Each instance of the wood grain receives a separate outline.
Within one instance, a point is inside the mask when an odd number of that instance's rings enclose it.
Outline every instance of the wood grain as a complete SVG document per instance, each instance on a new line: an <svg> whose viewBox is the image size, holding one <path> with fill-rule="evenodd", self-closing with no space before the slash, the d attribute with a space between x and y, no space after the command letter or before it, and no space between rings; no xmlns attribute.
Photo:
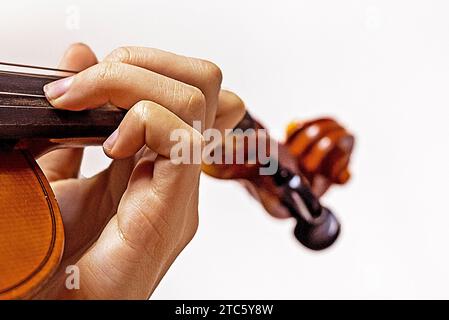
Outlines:
<svg viewBox="0 0 449 320"><path fill-rule="evenodd" d="M0 267L0 299L9 299L28 298L41 286L45 283L56 269L63 254L64 236L62 219L53 193L45 177L35 161L26 151L0 151Z"/></svg>

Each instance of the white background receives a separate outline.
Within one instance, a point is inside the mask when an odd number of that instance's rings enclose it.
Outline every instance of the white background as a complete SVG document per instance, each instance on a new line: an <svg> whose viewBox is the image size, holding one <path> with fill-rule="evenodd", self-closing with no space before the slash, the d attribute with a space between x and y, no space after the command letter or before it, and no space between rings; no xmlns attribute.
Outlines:
<svg viewBox="0 0 449 320"><path fill-rule="evenodd" d="M0 7L0 60L31 64L54 66L70 42L86 41L102 57L117 46L130 45L149 46L209 59L221 66L224 74L224 86L235 91L246 101L247 107L265 123L276 137L281 138L286 124L293 118L307 118L325 115L335 116L357 135L357 147L352 164L353 178L347 187L334 189L322 200L340 216L344 230L339 242L330 250L316 254L298 245L292 235L293 221L278 221L271 218L236 183L218 181L204 177L201 190L201 224L195 239L180 256L155 293L153 298L422 298L449 298L449 282L447 185L449 153L447 149L448 124L449 46L449 1L338 0L289 1L197 0L169 1L3 1ZM90 149L83 165L83 174L90 175L106 165L107 161L99 149ZM69 15L79 11L79 27L70 23Z"/></svg>

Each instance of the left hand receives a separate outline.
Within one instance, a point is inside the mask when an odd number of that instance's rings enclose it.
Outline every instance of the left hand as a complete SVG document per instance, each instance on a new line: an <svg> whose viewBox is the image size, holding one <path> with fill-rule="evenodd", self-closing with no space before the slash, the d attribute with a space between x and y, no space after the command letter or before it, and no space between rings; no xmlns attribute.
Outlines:
<svg viewBox="0 0 449 320"><path fill-rule="evenodd" d="M181 56L155 49L135 47L116 49L99 64L92 51L85 45L77 44L70 47L59 66L65 69L84 70L68 80L63 80L46 88L47 97L55 108L78 111L88 108L95 108L109 102L119 107L130 110L120 128L120 134L112 148L110 144L105 144L105 152L114 160L108 169L89 179L78 179L83 149L57 150L42 157L39 162L52 185L62 213L66 237L65 251L60 270L35 298L92 298L99 299L124 298L143 299L148 298L177 256L192 238L196 231L198 222L197 210L198 198L199 166L190 166L176 170L167 158L165 146L159 145L152 135L164 129L159 123L189 128L195 120L203 121L203 129L213 127L222 130L233 128L244 115L243 102L234 94L221 90L221 72L215 64L202 60ZM80 290L66 290L65 285L65 269L66 265L78 265L82 281ZM156 115L149 109L159 109L159 115L150 121L148 115ZM153 150L138 152L145 145Z"/></svg>

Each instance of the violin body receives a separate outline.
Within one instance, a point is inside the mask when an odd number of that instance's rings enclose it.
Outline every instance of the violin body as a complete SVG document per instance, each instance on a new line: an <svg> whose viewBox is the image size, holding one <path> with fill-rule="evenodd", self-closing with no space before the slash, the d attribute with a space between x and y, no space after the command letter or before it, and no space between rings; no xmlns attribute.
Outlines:
<svg viewBox="0 0 449 320"><path fill-rule="evenodd" d="M62 221L57 202L48 182L43 173L30 153L23 150L12 150L8 151L0 150L0 299L13 299L30 297L55 271L62 256L64 244L64 234Z"/></svg>

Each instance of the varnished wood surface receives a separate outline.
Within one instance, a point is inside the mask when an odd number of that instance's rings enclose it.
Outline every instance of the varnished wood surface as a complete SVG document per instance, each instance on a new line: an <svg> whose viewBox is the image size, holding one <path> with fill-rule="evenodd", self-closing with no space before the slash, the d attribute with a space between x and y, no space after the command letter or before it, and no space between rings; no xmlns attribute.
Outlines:
<svg viewBox="0 0 449 320"><path fill-rule="evenodd" d="M48 278L56 270L63 252L64 236L62 221L57 203L48 182L35 161L26 151L0 151L0 272L0 299L8 299L29 298Z"/></svg>
<svg viewBox="0 0 449 320"><path fill-rule="evenodd" d="M59 110L52 107L45 97L43 87L48 83L61 78L60 76L44 75L0 71L0 140L17 140L27 138L53 138L57 139L66 138L107 137L116 129L125 115L126 111L109 105L91 110L78 112Z"/></svg>
<svg viewBox="0 0 449 320"><path fill-rule="evenodd" d="M345 184L350 178L349 166L350 158L352 154L355 139L353 135L346 130L343 126L333 119L329 118L321 118L303 122L295 121L290 123L287 129L287 138L285 144L290 152L296 159L298 167L310 182L315 193L319 196L325 193L332 184Z"/></svg>
<svg viewBox="0 0 449 320"><path fill-rule="evenodd" d="M35 95L43 95L42 87L45 85L60 78L61 77L46 75L32 75L24 73L10 72L0 71L0 84L1 92L16 93L20 94Z"/></svg>
<svg viewBox="0 0 449 320"><path fill-rule="evenodd" d="M37 107L37 103L31 106L18 105L17 100L15 105L0 105L0 137L4 140L31 138L72 138L95 137L107 137L116 129L125 115L126 111L110 106L106 106L98 109L78 112L58 110L48 106L41 106Z"/></svg>

